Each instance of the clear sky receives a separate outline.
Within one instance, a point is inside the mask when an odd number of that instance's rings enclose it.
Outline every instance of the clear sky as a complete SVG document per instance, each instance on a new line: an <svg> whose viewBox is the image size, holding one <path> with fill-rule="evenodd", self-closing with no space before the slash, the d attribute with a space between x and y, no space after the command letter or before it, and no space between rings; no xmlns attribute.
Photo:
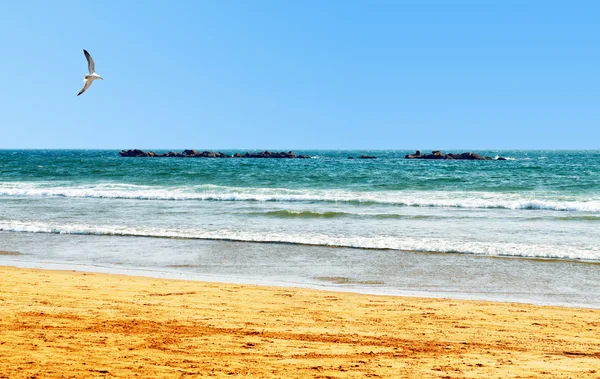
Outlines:
<svg viewBox="0 0 600 379"><path fill-rule="evenodd" d="M55 1L0 1L0 148L20 148L267 149L478 149L600 149L600 1L452 1L310 0L121 1ZM85 48L94 56L97 72L105 78L77 98L87 66L81 49Z"/></svg>

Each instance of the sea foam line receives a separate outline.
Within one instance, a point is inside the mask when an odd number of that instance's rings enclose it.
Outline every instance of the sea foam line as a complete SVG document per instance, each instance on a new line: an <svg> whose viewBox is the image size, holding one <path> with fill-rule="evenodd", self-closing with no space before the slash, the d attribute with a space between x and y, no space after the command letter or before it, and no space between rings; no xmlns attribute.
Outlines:
<svg viewBox="0 0 600 379"><path fill-rule="evenodd" d="M337 202L357 204L378 204L402 206L419 207L476 208L484 209L488 208L509 209L600 212L600 199L591 199L584 201L563 201L525 198L524 195L504 194L480 192L446 192L426 191L420 192L398 191L364 192L340 190L295 190L287 189L222 187L211 185L183 188L161 188L129 185L125 187L101 185L93 187L63 187L37 188L32 186L10 185L1 185L0 196L23 197L56 197L143 200L184 201L235 201L278 202Z"/></svg>
<svg viewBox="0 0 600 379"><path fill-rule="evenodd" d="M108 225L58 224L38 222L2 221L0 225L0 232L13 232L85 235L167 238L234 241L245 242L280 243L320 246L386 250L451 253L497 256L585 260L600 261L600 249L593 247L578 247L556 244L536 244L469 241L461 240L456 241L438 238L421 238L398 236L349 236L343 237L320 234L286 233L245 231L227 229L209 230L196 229L182 230L172 230L156 228L137 228Z"/></svg>

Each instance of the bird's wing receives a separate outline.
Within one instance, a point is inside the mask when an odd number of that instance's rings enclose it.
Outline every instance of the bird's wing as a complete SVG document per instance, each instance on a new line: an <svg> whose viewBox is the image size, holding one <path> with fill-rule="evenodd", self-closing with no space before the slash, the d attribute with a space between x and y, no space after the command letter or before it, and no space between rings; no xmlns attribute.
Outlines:
<svg viewBox="0 0 600 379"><path fill-rule="evenodd" d="M95 65L93 60L90 54L84 49L84 54L88 62L88 69L90 74L93 74L95 71Z"/></svg>
<svg viewBox="0 0 600 379"><path fill-rule="evenodd" d="M88 78L85 82L84 86L77 95L78 96L80 95L88 89L91 85L93 81L94 80L90 80Z"/></svg>

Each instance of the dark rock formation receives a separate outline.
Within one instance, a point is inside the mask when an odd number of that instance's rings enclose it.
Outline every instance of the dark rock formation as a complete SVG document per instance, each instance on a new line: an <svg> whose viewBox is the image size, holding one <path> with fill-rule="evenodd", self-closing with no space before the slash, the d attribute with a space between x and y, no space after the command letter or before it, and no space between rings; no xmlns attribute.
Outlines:
<svg viewBox="0 0 600 379"><path fill-rule="evenodd" d="M138 157L155 156L155 155L152 151L152 155L147 155L149 154L141 150L137 149L131 150L132 149L125 151L126 150L122 150L120 153L121 156L126 157Z"/></svg>
<svg viewBox="0 0 600 379"><path fill-rule="evenodd" d="M138 149L130 150L122 150L119 154L123 157L171 157L194 158L230 158L230 156L220 152L215 152L207 151L199 152L193 149L187 151L187 149L180 153L171 151L163 154L158 154L152 151L146 152ZM252 153L248 152L242 155L241 153L236 153L232 156L235 158L301 158L305 159L311 157L306 155L297 155L290 151L288 152L273 152L266 151L258 153Z"/></svg>
<svg viewBox="0 0 600 379"><path fill-rule="evenodd" d="M365 155L363 155L359 158L362 159L377 159L377 157L375 156Z"/></svg>
<svg viewBox="0 0 600 379"><path fill-rule="evenodd" d="M271 152L267 150L263 152L253 153L248 152L243 156L246 158L296 158L296 155L290 151L291 152L285 153L287 152Z"/></svg>
<svg viewBox="0 0 600 379"><path fill-rule="evenodd" d="M457 160L494 160L490 157L484 157L476 153L465 152L460 154L453 154L451 153L445 154L438 150L434 151L430 154L423 155L418 149L415 154L409 154L404 157L407 159L434 159Z"/></svg>
<svg viewBox="0 0 600 379"><path fill-rule="evenodd" d="M198 154L198 152L194 149L190 150L184 150L182 154L186 156L194 156Z"/></svg>
<svg viewBox="0 0 600 379"><path fill-rule="evenodd" d="M253 153L247 152L240 157L247 158L285 158L289 159L294 158L311 158L306 155L298 155L298 156L291 151L287 152L271 152L267 150L267 151L257 153ZM233 156L237 158L237 154Z"/></svg>

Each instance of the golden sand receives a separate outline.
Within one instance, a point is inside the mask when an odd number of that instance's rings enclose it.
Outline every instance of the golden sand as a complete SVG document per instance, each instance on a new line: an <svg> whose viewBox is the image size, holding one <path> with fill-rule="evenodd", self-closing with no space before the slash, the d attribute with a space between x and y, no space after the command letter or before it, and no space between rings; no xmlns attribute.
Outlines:
<svg viewBox="0 0 600 379"><path fill-rule="evenodd" d="M205 377L318 378L409 377L418 378L600 378L600 310L534 306L522 304L378 296L299 289L167 280L126 276L0 267L0 378L48 378L113 377L172 378Z"/></svg>

